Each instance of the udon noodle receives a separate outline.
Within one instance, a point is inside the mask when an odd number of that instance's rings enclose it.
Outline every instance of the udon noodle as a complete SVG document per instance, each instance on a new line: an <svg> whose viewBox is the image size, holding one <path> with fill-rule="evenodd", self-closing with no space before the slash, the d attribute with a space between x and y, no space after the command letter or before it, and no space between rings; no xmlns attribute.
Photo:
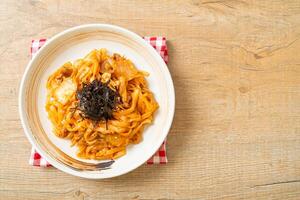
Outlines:
<svg viewBox="0 0 300 200"><path fill-rule="evenodd" d="M109 55L105 49L94 50L84 57L73 62L67 62L56 71L48 78L47 85L48 94L46 104L46 110L53 125L53 130L56 136L70 140L72 146L78 146L78 157L86 159L95 159L99 160L108 159L115 159L126 154L126 147L130 144L134 144L139 143L142 139L143 130L146 124L150 124L153 120L153 114L158 109L158 105L152 93L149 89L145 77L149 73L137 70L131 61L117 54ZM90 83L94 80L98 80L104 83L108 83L109 87L117 91L120 97L120 102L115 110L112 114L113 117L107 121L102 120L96 121L84 117L81 110L77 109L78 103L76 92L82 88L84 84Z"/></svg>

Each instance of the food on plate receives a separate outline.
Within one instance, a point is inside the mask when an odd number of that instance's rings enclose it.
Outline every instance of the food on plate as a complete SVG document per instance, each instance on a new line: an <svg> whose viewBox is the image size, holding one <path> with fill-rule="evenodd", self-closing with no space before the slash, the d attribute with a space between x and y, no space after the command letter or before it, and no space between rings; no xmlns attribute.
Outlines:
<svg viewBox="0 0 300 200"><path fill-rule="evenodd" d="M67 62L56 71L49 76L47 83L47 92L46 109L49 118L53 125L53 130L56 136L70 140L72 146L77 146L78 150L77 154L79 158L100 160L109 159L115 159L126 154L126 147L130 144L136 144L141 141L143 130L146 124L150 124L153 120L154 114L159 106L148 86L145 78L149 73L137 69L130 60L116 53L110 55L105 48L97 50L93 50L83 58L73 62Z"/></svg>

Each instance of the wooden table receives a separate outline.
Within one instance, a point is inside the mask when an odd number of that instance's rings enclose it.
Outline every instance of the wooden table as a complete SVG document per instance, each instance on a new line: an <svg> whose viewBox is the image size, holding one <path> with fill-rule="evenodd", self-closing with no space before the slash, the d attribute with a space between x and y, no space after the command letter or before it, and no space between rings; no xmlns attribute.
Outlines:
<svg viewBox="0 0 300 200"><path fill-rule="evenodd" d="M78 1L72 0L64 1L56 0L42 1L30 0L26 1L10 0L0 2L0 118L0 199L166 199L300 199L300 0L270 0L264 1L256 0L167 1ZM169 67L174 81L176 92L176 112L173 125L168 138L168 153L169 163L164 166L143 166L128 174L112 179L95 181L74 177L52 168L43 169L29 166L28 161L31 147L23 132L18 113L18 89L21 77L29 60L29 46L32 38L47 38L70 27L87 23L111 23L127 28L141 35L162 35L167 37L170 57Z"/></svg>

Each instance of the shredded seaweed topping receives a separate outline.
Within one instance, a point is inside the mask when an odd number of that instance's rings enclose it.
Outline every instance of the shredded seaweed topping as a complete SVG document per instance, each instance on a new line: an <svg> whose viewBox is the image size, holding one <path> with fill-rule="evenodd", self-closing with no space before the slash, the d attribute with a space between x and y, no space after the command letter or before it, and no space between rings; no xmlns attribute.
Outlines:
<svg viewBox="0 0 300 200"><path fill-rule="evenodd" d="M76 96L79 101L78 108L83 114L84 117L92 120L97 121L105 120L107 126L107 121L112 118L112 114L120 100L119 93L115 90L114 90L108 86L109 82L103 83L101 81L95 80L90 83L86 84L87 83L84 83L82 89L77 91Z"/></svg>

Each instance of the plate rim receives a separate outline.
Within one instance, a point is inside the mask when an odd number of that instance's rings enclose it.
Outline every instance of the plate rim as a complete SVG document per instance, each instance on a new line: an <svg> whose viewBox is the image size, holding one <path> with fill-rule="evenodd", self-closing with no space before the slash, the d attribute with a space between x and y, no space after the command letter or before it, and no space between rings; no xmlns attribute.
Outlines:
<svg viewBox="0 0 300 200"><path fill-rule="evenodd" d="M142 37L135 33L127 29L123 28L119 26L108 24L84 24L70 28L58 33L49 39L47 39L45 43L39 50L36 54L29 62L26 67L21 80L20 85L18 102L19 106L19 113L23 129L27 138L31 144L39 154L47 160L51 165L60 170L71 175L89 179L101 179L110 178L122 175L134 170L139 167L147 161L159 148L164 140L167 136L169 132L174 118L175 110L175 91L173 81L169 70L165 62L162 58L149 43L145 41ZM169 100L170 104L168 108L169 108L170 116L167 120L166 129L165 133L162 132L164 136L162 141L155 146L149 157L146 157L139 162L133 167L111 175L101 174L94 174L91 176L87 176L79 171L74 171L67 168L63 165L54 160L41 150L34 140L34 137L29 127L28 120L26 116L25 103L25 93L26 81L30 78L29 73L31 68L33 67L34 61L44 53L44 49L50 44L61 37L68 34L81 29L89 29L87 28L104 29L109 29L118 31L122 34L129 36L131 39L136 41L140 45L144 45L147 49L163 66L163 76L167 84L167 88L170 92Z"/></svg>

